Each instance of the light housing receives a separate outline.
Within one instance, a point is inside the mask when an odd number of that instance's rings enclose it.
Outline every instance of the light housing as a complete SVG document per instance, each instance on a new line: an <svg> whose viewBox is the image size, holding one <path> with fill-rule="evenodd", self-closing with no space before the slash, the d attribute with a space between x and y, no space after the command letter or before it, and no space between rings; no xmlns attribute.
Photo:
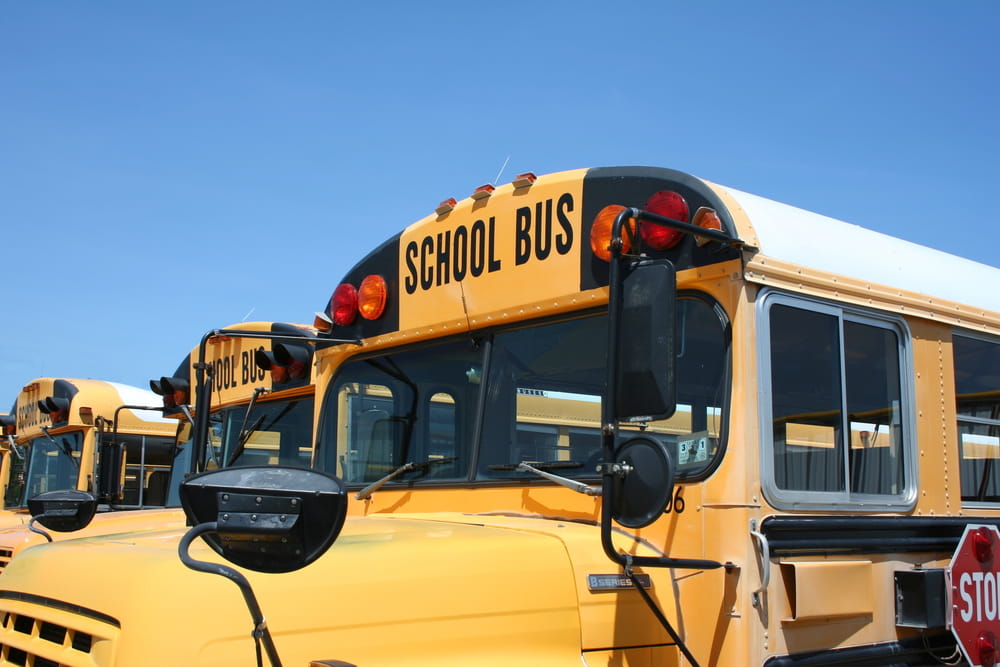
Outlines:
<svg viewBox="0 0 1000 667"><path fill-rule="evenodd" d="M163 397L163 407L169 409L173 409L190 402L190 384L188 380L180 377L161 377L159 381L154 380L150 380L150 387L153 392Z"/></svg>
<svg viewBox="0 0 1000 667"><path fill-rule="evenodd" d="M52 396L50 396L38 401L39 410L43 413L49 415L50 419L53 424L67 422L69 417L70 399Z"/></svg>
<svg viewBox="0 0 1000 667"><path fill-rule="evenodd" d="M472 199L477 201L486 199L494 192L495 188L492 184L485 184L476 188L473 192L471 196Z"/></svg>
<svg viewBox="0 0 1000 667"><path fill-rule="evenodd" d="M387 283L381 275L373 274L364 278L358 290L358 310L363 319L374 320L380 317L384 313L387 301L388 293Z"/></svg>
<svg viewBox="0 0 1000 667"><path fill-rule="evenodd" d="M313 351L309 348L291 343L274 342L271 351L257 350L255 354L255 360L257 365L264 370L271 372L272 384L282 384L294 380L302 380L309 377Z"/></svg>
<svg viewBox="0 0 1000 667"><path fill-rule="evenodd" d="M626 207L619 205L609 205L600 210L595 217L590 232L590 239L591 249L594 255L606 262L610 262L611 256L610 244L614 221L617 217ZM622 254L631 251L631 243L634 232L634 220L630 218L623 226L622 241Z"/></svg>
<svg viewBox="0 0 1000 667"><path fill-rule="evenodd" d="M313 324L314 328L321 332L328 332L332 330L333 326L333 321L326 313L316 312L314 314L314 322Z"/></svg>
<svg viewBox="0 0 1000 667"><path fill-rule="evenodd" d="M724 231L722 222L717 213L714 209L707 207L701 207L696 211L691 223L704 229L722 232ZM695 235L695 240L698 246L703 246L712 241L707 237Z"/></svg>
<svg viewBox="0 0 1000 667"><path fill-rule="evenodd" d="M435 210L435 213L439 216L445 215L453 210L457 204L456 198L450 198L441 202Z"/></svg>
<svg viewBox="0 0 1000 667"><path fill-rule="evenodd" d="M330 311L331 317L335 325L340 326L348 326L354 323L358 310L358 299L356 287L349 283L342 283L335 290L331 299Z"/></svg>
<svg viewBox="0 0 1000 667"><path fill-rule="evenodd" d="M995 667L997 661L998 647L997 637L994 633L988 630L984 630L978 634L975 644L978 655L978 664L982 667Z"/></svg>
<svg viewBox="0 0 1000 667"><path fill-rule="evenodd" d="M518 175L512 182L514 188L518 189L531 186L537 179L537 176L531 172L527 172Z"/></svg>
<svg viewBox="0 0 1000 667"><path fill-rule="evenodd" d="M645 210L660 216L681 222L689 222L689 208L685 199L675 191L663 190L655 193L646 201ZM666 250L674 247L680 242L684 235L681 231L653 223L643 222L639 228L645 243L655 250Z"/></svg>

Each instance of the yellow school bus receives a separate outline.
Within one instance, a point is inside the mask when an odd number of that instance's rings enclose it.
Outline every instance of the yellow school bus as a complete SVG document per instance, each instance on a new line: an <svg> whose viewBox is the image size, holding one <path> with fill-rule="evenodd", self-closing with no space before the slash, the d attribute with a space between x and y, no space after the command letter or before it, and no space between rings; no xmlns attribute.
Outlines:
<svg viewBox="0 0 1000 667"><path fill-rule="evenodd" d="M169 474L175 422L163 418L151 392L123 384L91 379L39 378L24 386L17 398L12 423L6 423L9 466L5 464L4 505L8 512L7 525L19 525L28 521L28 500L37 494L55 490L77 489L94 493L102 502L117 507L163 506L165 499L165 486L160 482ZM9 555L6 549L0 548L0 563Z"/></svg>
<svg viewBox="0 0 1000 667"><path fill-rule="evenodd" d="M502 186L484 185L462 200L447 199L350 268L317 320L315 468L337 476L350 496L342 529L330 548L304 568L289 572L257 543L258 567L239 567L268 618L264 625L227 579L190 569L177 552L220 566L240 544L217 549L174 530L117 539L73 540L26 550L0 579L0 665L243 665L261 662L261 641L289 665L851 665L961 664L946 571L967 526L1000 524L1000 271L666 168L615 167L521 176ZM975 641L975 664L992 664L996 635L986 630ZM283 489L263 487L250 502L270 503ZM181 487L195 490L210 471Z"/></svg>
<svg viewBox="0 0 1000 667"><path fill-rule="evenodd" d="M0 489L6 489L9 480L12 457L17 458L20 452L14 439L16 432L16 418L14 414L8 413L0 413L0 436L2 440L0 444ZM0 495L0 517L10 516L10 512L5 510L4 498Z"/></svg>
<svg viewBox="0 0 1000 667"><path fill-rule="evenodd" d="M310 361L315 330L308 326L274 322L248 322L209 331L172 375L151 380L147 400L161 404L170 431L169 450L155 461L132 455L130 467L145 461L145 484L140 488L133 482L139 475L130 469L125 487L113 485L113 477L99 499L108 503L107 509L142 509L146 511L100 512L82 529L69 532L49 531L46 537L21 524L29 518L23 510L18 516L19 524L0 531L0 568L24 549L44 541L138 532L184 525L176 489L185 476L199 469L258 464L309 465L312 448L313 403ZM207 447L203 447L200 466L194 463L192 438L197 412L193 399L199 385L203 390ZM191 383L201 367L204 377L200 385ZM138 495L139 503L129 502L129 497Z"/></svg>

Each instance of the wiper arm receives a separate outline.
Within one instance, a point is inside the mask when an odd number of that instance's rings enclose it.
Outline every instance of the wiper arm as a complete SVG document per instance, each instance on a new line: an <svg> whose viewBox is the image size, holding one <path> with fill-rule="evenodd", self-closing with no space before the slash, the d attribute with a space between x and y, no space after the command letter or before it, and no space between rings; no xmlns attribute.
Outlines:
<svg viewBox="0 0 1000 667"><path fill-rule="evenodd" d="M16 443L13 435L6 436L8 444L9 449L16 455L18 459L23 460L24 456L20 449Z"/></svg>
<svg viewBox="0 0 1000 667"><path fill-rule="evenodd" d="M368 485L356 493L355 498L358 500L368 499L371 495L385 484L395 478L407 472L419 469L428 468L435 465L453 462L458 457L449 457L438 459L430 459L419 462L408 462L398 467L386 475Z"/></svg>
<svg viewBox="0 0 1000 667"><path fill-rule="evenodd" d="M260 426L263 416L247 432L246 427L247 421L258 399L259 395L267 391L263 386L255 388L244 413L240 428L240 436L239 440L240 444L244 444L249 437L250 433Z"/></svg>
<svg viewBox="0 0 1000 667"><path fill-rule="evenodd" d="M226 467L232 466L235 461L243 452L248 441L253 433L255 433L261 426L265 418L265 414L261 414L250 427L242 431L238 440L237 444L226 465Z"/></svg>
<svg viewBox="0 0 1000 667"><path fill-rule="evenodd" d="M48 427L43 426L41 429L45 436L51 441L58 451L67 456L79 470L80 463L73 455L68 443L61 443L51 436Z"/></svg>
<svg viewBox="0 0 1000 667"><path fill-rule="evenodd" d="M521 470L535 474L579 493L591 496L599 496L603 493L601 487L593 487L585 483L545 471L540 468L578 468L583 467L581 463L570 461L559 461L540 463L523 461L516 465L511 464L505 465L491 465L487 467L492 470Z"/></svg>

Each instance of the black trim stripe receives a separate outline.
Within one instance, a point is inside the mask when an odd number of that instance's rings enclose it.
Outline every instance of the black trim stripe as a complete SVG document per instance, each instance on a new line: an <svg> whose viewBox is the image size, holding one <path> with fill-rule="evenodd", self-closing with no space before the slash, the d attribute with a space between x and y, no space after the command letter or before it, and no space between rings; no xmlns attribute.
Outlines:
<svg viewBox="0 0 1000 667"><path fill-rule="evenodd" d="M950 633L925 637L909 638L898 641L847 648L797 654L771 658L764 663L766 667L832 667L840 665L854 667L883 667L901 665L923 666L927 665L956 664L942 662L952 657L957 648L954 638Z"/></svg>
<svg viewBox="0 0 1000 667"><path fill-rule="evenodd" d="M33 594L12 591L0 590L0 600L9 600L37 605L66 612L74 615L81 616L121 628L120 622L112 616L78 605Z"/></svg>
<svg viewBox="0 0 1000 667"><path fill-rule="evenodd" d="M991 524L1000 528L1000 518L967 517L855 516L772 516L762 522L761 531L768 540L771 555L777 557L799 555L833 555L879 553L952 553L956 548L967 524Z"/></svg>

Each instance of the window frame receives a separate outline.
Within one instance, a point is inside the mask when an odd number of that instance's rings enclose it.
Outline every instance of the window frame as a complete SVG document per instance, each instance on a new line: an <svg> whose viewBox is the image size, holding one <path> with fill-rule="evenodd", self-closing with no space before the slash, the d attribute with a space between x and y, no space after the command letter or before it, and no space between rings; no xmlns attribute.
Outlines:
<svg viewBox="0 0 1000 667"><path fill-rule="evenodd" d="M955 445L959 463L959 494L963 508L978 509L995 509L1000 507L1000 499L995 501L983 500L967 500L962 493L963 480L961 474L961 464L964 459L961 446L962 435L959 426L964 422L970 424L1000 428L1000 418L995 420L988 418L964 415L958 414L958 401L957 368L954 361L954 338L963 338L994 345L1000 349L1000 338L965 330L952 329L952 367L954 382L953 389L955 412L956 441Z"/></svg>
<svg viewBox="0 0 1000 667"><path fill-rule="evenodd" d="M677 481L681 483L700 482L712 475L723 462L729 445L732 417L733 389L733 357L732 324L727 312L711 294L692 290L678 291L677 300L697 302L706 307L718 320L722 342L721 376L722 390L720 394L718 448L704 465L690 471L680 472ZM336 469L337 412L328 407L338 400L332 396L340 385L344 369L353 364L393 354L435 347L469 339L470 333L460 334L370 351L361 351L342 360L317 395L321 413L315 434L314 464L324 470ZM483 454L483 423L486 392L478 392L476 408L470 414L475 423L469 424L471 437L474 441L466 475L460 479L419 479L419 487L452 486L517 486L552 483L526 474L522 477L485 478L479 474L480 460ZM481 363L484 370L490 368L495 351L493 338L506 332L535 328L589 317L607 317L607 309L593 308L473 331L471 335L477 339L490 339L481 343L486 349ZM386 488L413 487L418 480L400 478L387 483ZM597 482L601 476L596 472L572 476L581 481ZM345 482L348 488L363 487L367 482L352 481ZM622 441L633 434L624 431ZM458 403L461 397L452 396Z"/></svg>
<svg viewBox="0 0 1000 667"><path fill-rule="evenodd" d="M828 301L769 290L765 290L759 297L756 304L758 379L761 486L764 496L773 507L785 510L866 511L896 511L912 509L916 505L918 487L917 442L913 351L912 337L908 325L903 318L888 313L860 308L850 304ZM775 449L773 425L773 401L771 347L771 307L779 305L837 317L839 328L840 397L842 404L842 422L847 423L847 386L844 331L847 321L888 330L895 333L899 341L897 349L900 380L900 415L903 485L899 494L876 494L851 492L849 475L845 480L845 489L841 491L817 491L779 488L775 478ZM844 453L845 470L849 470L847 449ZM850 448L850 435L845 445Z"/></svg>

